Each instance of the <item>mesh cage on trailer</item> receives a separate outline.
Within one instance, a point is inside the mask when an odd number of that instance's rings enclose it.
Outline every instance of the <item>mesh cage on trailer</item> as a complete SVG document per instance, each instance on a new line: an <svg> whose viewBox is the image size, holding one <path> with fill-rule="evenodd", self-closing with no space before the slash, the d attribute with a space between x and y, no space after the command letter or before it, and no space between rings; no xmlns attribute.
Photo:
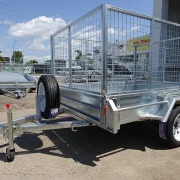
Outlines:
<svg viewBox="0 0 180 180"><path fill-rule="evenodd" d="M175 87L179 86L180 70L180 63L179 59L180 53L179 49L180 33L180 26L177 24L131 12L107 5L102 5L74 22L65 27L51 36L52 52L52 60L53 72L61 77L61 85L76 89L89 91L108 94L133 92L145 90L159 89Z"/></svg>
<svg viewBox="0 0 180 180"><path fill-rule="evenodd" d="M100 52L95 51L95 47L101 47L101 43L102 37L101 38L102 27L101 18L102 20L101 13L101 8L97 8L96 10L90 13L84 17L64 28L54 35L51 40L52 46L52 54L54 74L61 77L61 84L73 88L82 89L84 90L100 92L101 90L101 69ZM98 54L96 56L95 52Z"/></svg>
<svg viewBox="0 0 180 180"><path fill-rule="evenodd" d="M107 40L108 38L107 59L107 66L112 72L112 78L108 79L107 93L116 93L123 92L144 90L153 89L166 88L174 86L179 86L180 68L179 54L180 56L179 45L180 29L179 25L164 21L153 18L148 17L134 13L125 11L114 7L108 6L108 28L107 26L108 31Z"/></svg>

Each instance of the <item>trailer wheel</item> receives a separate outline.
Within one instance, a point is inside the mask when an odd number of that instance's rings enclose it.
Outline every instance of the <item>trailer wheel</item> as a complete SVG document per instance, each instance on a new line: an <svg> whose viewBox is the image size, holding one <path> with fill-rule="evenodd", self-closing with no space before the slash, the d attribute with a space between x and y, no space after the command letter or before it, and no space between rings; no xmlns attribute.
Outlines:
<svg viewBox="0 0 180 180"><path fill-rule="evenodd" d="M4 95L3 89L2 91L0 88L0 94L3 95Z"/></svg>
<svg viewBox="0 0 180 180"><path fill-rule="evenodd" d="M168 120L167 125L167 138L169 145L173 148L179 147L180 145L180 106L176 107L173 111L172 109L172 112Z"/></svg>
<svg viewBox="0 0 180 180"><path fill-rule="evenodd" d="M59 108L60 104L60 95L58 83L56 79L53 75L42 75L39 80L38 83L37 94L40 95L44 95L44 97L41 102L40 104L40 108L41 114L43 118L47 119L49 118L51 109L58 108Z"/></svg>
<svg viewBox="0 0 180 180"><path fill-rule="evenodd" d="M6 154L7 160L8 162L12 162L14 160L15 156L15 149L9 150L8 146L6 149Z"/></svg>

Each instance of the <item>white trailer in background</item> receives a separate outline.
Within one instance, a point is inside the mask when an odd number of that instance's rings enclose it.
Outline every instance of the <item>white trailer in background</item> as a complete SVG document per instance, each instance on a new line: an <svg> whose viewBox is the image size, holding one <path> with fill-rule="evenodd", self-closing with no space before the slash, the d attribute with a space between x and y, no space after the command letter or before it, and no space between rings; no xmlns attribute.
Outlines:
<svg viewBox="0 0 180 180"><path fill-rule="evenodd" d="M26 96L26 94L32 90L35 90L37 86L37 81L34 77L27 73L23 73L9 72L5 70L1 70L0 73L0 92L3 94L7 94L15 98L20 98Z"/></svg>

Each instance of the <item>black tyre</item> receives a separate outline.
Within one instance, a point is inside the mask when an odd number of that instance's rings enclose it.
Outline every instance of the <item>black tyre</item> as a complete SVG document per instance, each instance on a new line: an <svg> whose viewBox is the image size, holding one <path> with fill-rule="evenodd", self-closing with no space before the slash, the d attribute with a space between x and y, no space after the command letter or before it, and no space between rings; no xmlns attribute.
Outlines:
<svg viewBox="0 0 180 180"><path fill-rule="evenodd" d="M11 150L8 149L10 148L6 148L6 154L7 160L8 162L12 162L14 160L15 156L15 149Z"/></svg>
<svg viewBox="0 0 180 180"><path fill-rule="evenodd" d="M56 103L55 108L59 108L60 106L60 91L58 82L56 78L52 75L53 76L51 76L54 81L55 87L56 95L55 99L56 97Z"/></svg>
<svg viewBox="0 0 180 180"><path fill-rule="evenodd" d="M59 108L60 104L60 95L58 83L56 79L53 75L42 75L39 79L38 83L37 94L40 95L44 95L44 99L41 101L40 106L41 116L46 119L48 119L49 118L51 109L58 108Z"/></svg>
<svg viewBox="0 0 180 180"><path fill-rule="evenodd" d="M180 106L179 106L174 109L173 109L171 114L168 120L167 125L167 138L169 145L173 148L179 147L180 145Z"/></svg>
<svg viewBox="0 0 180 180"><path fill-rule="evenodd" d="M3 89L2 91L0 88L0 95L4 95Z"/></svg>

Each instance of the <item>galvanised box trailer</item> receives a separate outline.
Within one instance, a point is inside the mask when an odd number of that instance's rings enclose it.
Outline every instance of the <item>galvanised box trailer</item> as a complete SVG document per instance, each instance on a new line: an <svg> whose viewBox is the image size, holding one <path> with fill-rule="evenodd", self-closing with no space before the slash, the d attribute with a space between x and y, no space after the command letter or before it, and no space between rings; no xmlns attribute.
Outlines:
<svg viewBox="0 0 180 180"><path fill-rule="evenodd" d="M98 126L114 134L120 130L121 125L135 121L154 120L159 123L159 133L161 138L166 139L172 147L178 147L180 144L180 63L179 59L180 55L180 25L178 24L132 12L108 5L103 4L75 21L62 28L51 36L51 41L52 59L51 64L53 75L44 75L40 77L38 84L36 114L25 117L12 121L12 112L8 109L8 123L4 123L0 124L2 134L9 139L9 146L7 149L7 157L10 161L14 159L14 148L13 137L21 134L25 131L35 129L46 130L50 129L71 128L94 125ZM77 117L77 121L63 121L59 116L59 123L54 123L54 116L60 112L64 109ZM67 73L63 71L61 78L61 84L58 84L55 76L59 68L69 69ZM35 124L27 124L27 122L34 122Z"/></svg>

